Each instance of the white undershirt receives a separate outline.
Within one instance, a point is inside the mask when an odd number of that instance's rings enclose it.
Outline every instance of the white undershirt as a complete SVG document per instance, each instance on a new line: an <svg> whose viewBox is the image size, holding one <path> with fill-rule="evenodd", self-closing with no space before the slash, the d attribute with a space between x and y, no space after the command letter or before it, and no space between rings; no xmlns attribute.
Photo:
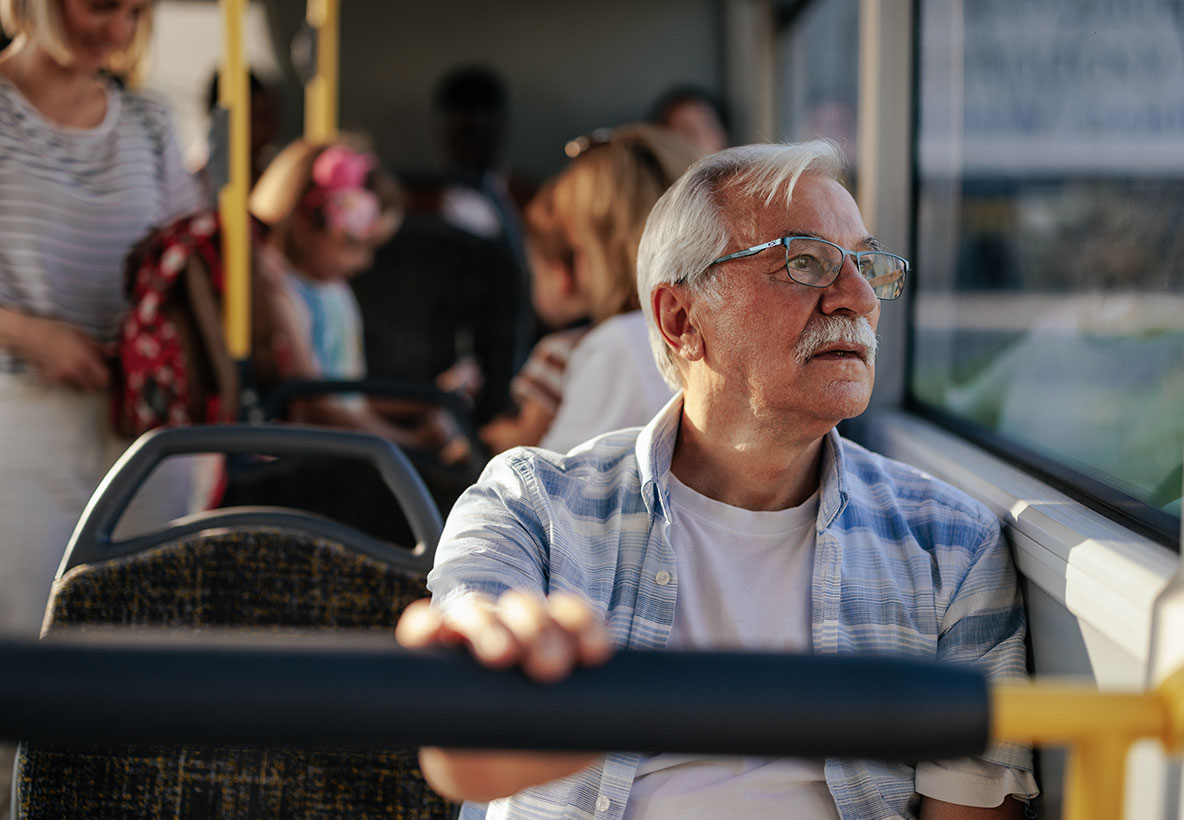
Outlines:
<svg viewBox="0 0 1184 820"><path fill-rule="evenodd" d="M781 511L751 511L724 504L693 491L670 476L670 493L673 516L670 537L676 557L677 607L667 648L676 649L809 652L811 648L810 592L818 501L817 493L799 507ZM734 817L839 819L837 809L826 786L822 760L659 754L642 758L625 811L624 820L653 820Z"/></svg>

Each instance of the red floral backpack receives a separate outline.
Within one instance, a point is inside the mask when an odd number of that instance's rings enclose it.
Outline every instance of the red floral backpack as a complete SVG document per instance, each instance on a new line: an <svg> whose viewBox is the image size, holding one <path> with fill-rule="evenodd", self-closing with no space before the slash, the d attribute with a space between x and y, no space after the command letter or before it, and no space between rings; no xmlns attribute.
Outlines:
<svg viewBox="0 0 1184 820"><path fill-rule="evenodd" d="M156 230L130 253L126 269L129 304L117 344L115 383L112 395L112 420L116 431L131 438L160 426L233 421L237 413L238 379L222 333L220 304L224 286L219 219L216 214L203 210Z"/></svg>

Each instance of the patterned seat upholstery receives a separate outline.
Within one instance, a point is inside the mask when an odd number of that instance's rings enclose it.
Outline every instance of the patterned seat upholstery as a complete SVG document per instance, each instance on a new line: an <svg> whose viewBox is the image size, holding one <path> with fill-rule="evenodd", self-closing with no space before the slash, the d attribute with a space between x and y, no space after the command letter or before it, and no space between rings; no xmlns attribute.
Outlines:
<svg viewBox="0 0 1184 820"><path fill-rule="evenodd" d="M391 632L404 606L427 593L422 579L323 538L261 526L187 536L127 557L75 567L55 582L45 631L47 637L67 628L88 625L190 628L248 627L254 629L324 628ZM424 820L454 816L456 809L429 790L418 769L415 750L357 751L278 748L114 747L37 747L22 749L17 772L17 817L29 820L87 818L276 818L390 818Z"/></svg>

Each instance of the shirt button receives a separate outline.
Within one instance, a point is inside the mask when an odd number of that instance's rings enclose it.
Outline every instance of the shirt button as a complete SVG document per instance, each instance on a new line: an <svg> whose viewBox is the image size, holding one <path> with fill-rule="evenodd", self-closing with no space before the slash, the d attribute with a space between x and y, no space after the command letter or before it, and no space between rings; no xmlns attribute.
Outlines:
<svg viewBox="0 0 1184 820"><path fill-rule="evenodd" d="M670 582L672 577L669 572L663 570L656 573L655 578L656 583L661 586L665 586Z"/></svg>
<svg viewBox="0 0 1184 820"><path fill-rule="evenodd" d="M604 812L608 811L611 805L611 800L607 797L602 795L598 797L596 804L596 810L599 812Z"/></svg>

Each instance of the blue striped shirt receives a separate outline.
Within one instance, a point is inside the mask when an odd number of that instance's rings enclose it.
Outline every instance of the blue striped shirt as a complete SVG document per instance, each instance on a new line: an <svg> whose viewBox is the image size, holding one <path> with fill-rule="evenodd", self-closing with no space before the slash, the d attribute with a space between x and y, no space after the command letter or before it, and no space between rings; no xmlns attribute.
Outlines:
<svg viewBox="0 0 1184 820"><path fill-rule="evenodd" d="M815 652L826 654L881 653L979 665L992 679L1025 677L1025 616L1013 566L997 520L987 509L955 489L912 468L871 453L831 431L824 442L812 593L812 639ZM643 650L664 649L673 621L678 590L675 556L669 538L672 514L667 479L683 406L679 395L648 426L604 434L564 455L520 447L491 461L480 481L456 503L445 528L429 583L435 604L445 607L467 593L497 595L509 588L580 593L603 612L615 646ZM639 760L638 754L610 753L598 766L486 805L466 804L461 818L589 818L621 819ZM826 780L843 820L884 820L916 817L919 803L911 765L865 760L827 759ZM996 744L982 758L1014 769L1031 770L1030 752L1022 747Z"/></svg>

